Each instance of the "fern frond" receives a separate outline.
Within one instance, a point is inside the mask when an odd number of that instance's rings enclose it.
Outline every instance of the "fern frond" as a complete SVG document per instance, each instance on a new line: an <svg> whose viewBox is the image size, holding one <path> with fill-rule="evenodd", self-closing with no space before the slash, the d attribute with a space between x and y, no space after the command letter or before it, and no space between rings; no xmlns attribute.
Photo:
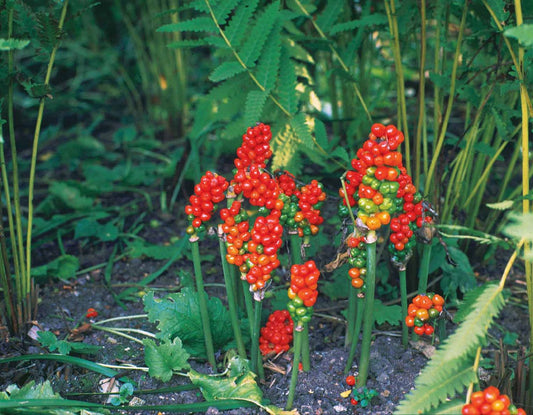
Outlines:
<svg viewBox="0 0 533 415"><path fill-rule="evenodd" d="M213 70L213 71L208 78L213 82L219 82L231 78L240 73L244 72L246 69L240 64L236 61L226 61Z"/></svg>
<svg viewBox="0 0 533 415"><path fill-rule="evenodd" d="M176 49L183 48L192 48L202 46L207 46L210 44L207 39L203 38L205 39L191 39L176 41L171 42L166 45L167 47Z"/></svg>
<svg viewBox="0 0 533 415"><path fill-rule="evenodd" d="M332 36L342 32L349 31L359 28L370 26L379 25L385 25L388 21L386 15L377 13L375 13L356 20L352 20L347 22L339 23L333 26L329 32L330 35Z"/></svg>
<svg viewBox="0 0 533 415"><path fill-rule="evenodd" d="M219 3L214 9L214 13L219 25L223 26L226 22L228 18L231 13L239 4L242 0L224 0Z"/></svg>
<svg viewBox="0 0 533 415"><path fill-rule="evenodd" d="M245 65L249 68L254 67L262 51L268 36L277 22L279 15L279 1L275 1L265 8L264 12L260 14L257 18L249 36L239 51L240 56Z"/></svg>
<svg viewBox="0 0 533 415"><path fill-rule="evenodd" d="M464 362L468 364L454 371L441 382L428 385L417 386L415 390L404 399L397 408L395 414L402 415L422 413L435 407L450 397L461 391L471 383L477 381L477 376L472 365L474 359L473 355L470 361ZM435 414L433 408L430 413Z"/></svg>
<svg viewBox="0 0 533 415"><path fill-rule="evenodd" d="M232 46L237 47L240 43L246 33L247 30L250 26L250 21L258 5L259 0L250 0L237 9L224 31L225 35Z"/></svg>
<svg viewBox="0 0 533 415"><path fill-rule="evenodd" d="M259 83L264 87L266 92L270 92L274 88L276 80L278 76L280 62L281 44L280 27L275 27L272 31L269 41L265 47L262 55L259 59L257 67L256 77Z"/></svg>
<svg viewBox="0 0 533 415"><path fill-rule="evenodd" d="M209 17L204 17L202 16L174 23L166 24L157 28L156 32L188 32L186 31L195 32L217 32L218 30L212 19Z"/></svg>
<svg viewBox="0 0 533 415"><path fill-rule="evenodd" d="M326 6L320 15L317 17L316 22L323 32L327 33L336 21L338 17L343 10L344 0L329 0L326 2Z"/></svg>
<svg viewBox="0 0 533 415"><path fill-rule="evenodd" d="M435 409L430 412L426 412L427 415L456 415L462 413L462 408L465 404L464 400L454 399L454 400L447 402Z"/></svg>
<svg viewBox="0 0 533 415"><path fill-rule="evenodd" d="M438 390L444 384L451 385L448 380L453 378L457 383L457 388L463 384L462 378L453 377L464 369L464 364L467 359L473 360L473 356L476 350L482 343L486 337L487 331L494 318L504 306L504 300L501 286L493 284L485 284L469 297L464 305L469 311L455 332L443 343L418 377L415 383L415 390L399 405L397 414L415 413L429 409L434 403L446 399L439 395L439 399L435 399ZM425 402L433 402L428 406Z"/></svg>
<svg viewBox="0 0 533 415"><path fill-rule="evenodd" d="M53 17L46 13L37 13L36 17L37 21L37 33L39 40L44 48L51 52L55 45L58 40L60 34L58 26L58 21Z"/></svg>
<svg viewBox="0 0 533 415"><path fill-rule="evenodd" d="M321 120L317 119L315 119L315 137L318 144L319 145L326 150L329 149L329 142L328 140L327 133L325 125Z"/></svg>
<svg viewBox="0 0 533 415"><path fill-rule="evenodd" d="M280 169L287 170L296 175L300 172L300 166L298 164L298 159L295 155L298 147L298 141L288 123L272 138L273 155L271 167L273 171Z"/></svg>
<svg viewBox="0 0 533 415"><path fill-rule="evenodd" d="M294 114L297 110L298 98L296 94L296 75L293 61L292 61L286 48L282 46L280 60L280 67L278 84L279 98L280 103L290 114Z"/></svg>
<svg viewBox="0 0 533 415"><path fill-rule="evenodd" d="M309 126L307 123L306 116L304 113L300 113L291 119L290 124L296 135L307 148L311 149L315 149L314 139L311 134Z"/></svg>
<svg viewBox="0 0 533 415"><path fill-rule="evenodd" d="M245 105L244 120L245 125L249 126L253 125L260 120L261 115L268 95L265 91L255 90L251 90L248 94Z"/></svg>

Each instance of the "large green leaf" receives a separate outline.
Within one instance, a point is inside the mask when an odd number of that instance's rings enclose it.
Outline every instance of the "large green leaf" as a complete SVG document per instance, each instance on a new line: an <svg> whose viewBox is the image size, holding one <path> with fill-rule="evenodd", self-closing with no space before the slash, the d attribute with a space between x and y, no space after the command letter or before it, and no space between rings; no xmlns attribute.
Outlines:
<svg viewBox="0 0 533 415"><path fill-rule="evenodd" d="M262 404L262 392L255 380L255 375L248 369L246 364L238 357L233 357L230 361L230 366L228 376L222 377L201 374L191 369L188 374L191 382L199 387L204 397L208 401L215 401L221 399L233 399L251 402L262 408L272 415L296 415L299 413L295 410L291 411L285 411L274 406Z"/></svg>
<svg viewBox="0 0 533 415"><path fill-rule="evenodd" d="M145 347L144 351L146 364L149 368L149 375L165 382L170 380L174 371L186 370L190 368L188 361L190 356L183 347L181 340L177 337L171 341L169 340L163 340L161 344L157 345L152 339L144 339L143 343Z"/></svg>
<svg viewBox="0 0 533 415"><path fill-rule="evenodd" d="M151 322L158 322L157 326L160 331L158 337L164 339L172 339L179 337L188 353L195 357L206 358L206 351L198 299L198 294L189 288L184 288L181 292L172 294L160 299L155 299L152 291L147 294L143 298L145 310ZM213 340L215 349L223 349L229 346L233 338L233 334L229 314L219 298L208 298L208 309Z"/></svg>
<svg viewBox="0 0 533 415"><path fill-rule="evenodd" d="M219 82L231 78L236 75L245 71L247 69L238 62L236 61L228 61L224 62L216 68L213 71L209 76L209 80L213 82Z"/></svg>

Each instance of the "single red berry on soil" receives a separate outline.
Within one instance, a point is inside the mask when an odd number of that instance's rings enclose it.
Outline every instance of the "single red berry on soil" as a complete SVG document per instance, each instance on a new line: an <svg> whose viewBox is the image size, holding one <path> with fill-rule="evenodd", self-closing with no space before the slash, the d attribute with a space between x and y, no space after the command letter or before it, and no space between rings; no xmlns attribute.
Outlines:
<svg viewBox="0 0 533 415"><path fill-rule="evenodd" d="M86 318L94 318L98 316L98 312L93 308L89 308L87 311L86 316Z"/></svg>
<svg viewBox="0 0 533 415"><path fill-rule="evenodd" d="M355 406L356 404L357 406L358 402L356 399L352 398L351 398L350 403Z"/></svg>
<svg viewBox="0 0 533 415"><path fill-rule="evenodd" d="M354 386L356 381L355 377L352 375L348 375L350 376L347 376L345 381L347 385L352 386Z"/></svg>

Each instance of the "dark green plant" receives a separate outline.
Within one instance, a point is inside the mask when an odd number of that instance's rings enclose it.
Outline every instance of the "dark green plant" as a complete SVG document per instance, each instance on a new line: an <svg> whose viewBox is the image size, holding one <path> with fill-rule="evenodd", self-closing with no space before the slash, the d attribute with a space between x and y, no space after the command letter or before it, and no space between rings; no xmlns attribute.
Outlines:
<svg viewBox="0 0 533 415"><path fill-rule="evenodd" d="M41 11L33 12L23 2L9 1L4 3L2 17L7 24L6 38L0 39L3 44L2 53L7 53L7 67L4 73L7 74L7 95L6 99L7 111L7 135L9 139L12 170L9 175L6 165L4 139L0 140L0 158L2 182L8 225L10 252L3 231L1 237L1 253L0 276L2 288L2 307L5 308L6 322L10 332L15 335L24 333L26 323L33 319L37 302L35 287L31 273L32 265L31 258L34 207L33 200L39 139L46 100L51 97L50 81L57 51L63 34L63 28L69 1L65 0L63 4L55 7L55 11L61 16L57 19L51 14ZM37 115L34 129L28 185L27 214L23 215L20 184L21 178L19 171L14 110L15 81L18 80L30 96L38 100ZM38 39L39 45L44 48L47 64L43 83L37 83L30 80L21 80L21 74L16 72L15 61L15 51L24 47ZM34 23L38 31L23 25L16 25L22 20L27 26L29 20ZM29 37L29 39L18 39L17 36ZM27 221L26 229L23 228L23 220Z"/></svg>

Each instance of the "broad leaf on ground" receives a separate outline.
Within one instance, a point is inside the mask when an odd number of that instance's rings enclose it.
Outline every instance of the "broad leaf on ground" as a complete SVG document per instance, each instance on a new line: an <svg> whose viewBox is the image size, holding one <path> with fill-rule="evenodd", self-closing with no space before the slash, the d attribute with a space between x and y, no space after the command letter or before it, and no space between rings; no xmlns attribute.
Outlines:
<svg viewBox="0 0 533 415"><path fill-rule="evenodd" d="M189 375L191 382L199 387L204 397L208 401L214 401L218 399L233 399L251 402L262 408L272 415L296 415L299 413L295 410L291 411L286 411L271 405L266 405L262 404L262 392L254 379L255 375L250 371L245 363L237 356L230 359L229 376L224 377L205 375L197 372L191 369Z"/></svg>
<svg viewBox="0 0 533 415"><path fill-rule="evenodd" d="M174 371L178 371L191 368L188 362L190 356L183 347L181 340L177 336L173 341L163 340L159 346L151 339L143 339L146 366L149 366L149 375L165 382L170 380Z"/></svg>
<svg viewBox="0 0 533 415"><path fill-rule="evenodd" d="M195 357L206 358L206 351L197 293L190 288L184 288L181 292L172 294L160 299L154 298L154 293L150 292L143 297L145 311L148 313L148 317L151 322L158 322L158 337L164 339L172 339L179 337L188 353ZM208 309L215 350L230 348L233 336L229 314L219 298L208 298Z"/></svg>

